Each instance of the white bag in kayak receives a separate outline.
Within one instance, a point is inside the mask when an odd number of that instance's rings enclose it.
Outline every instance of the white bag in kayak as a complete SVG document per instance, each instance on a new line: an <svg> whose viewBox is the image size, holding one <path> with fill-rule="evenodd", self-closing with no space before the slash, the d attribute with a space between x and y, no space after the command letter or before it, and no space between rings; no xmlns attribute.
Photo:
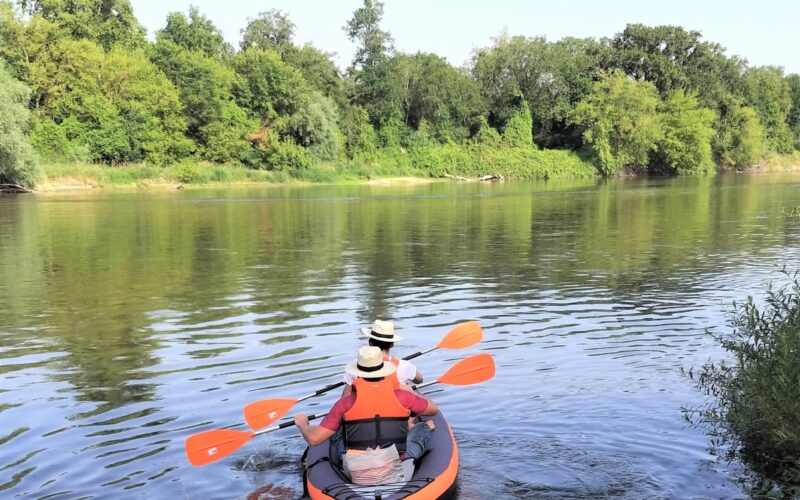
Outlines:
<svg viewBox="0 0 800 500"><path fill-rule="evenodd" d="M358 450L349 450L343 457L344 471L350 476L352 483L359 485L376 485L400 482L404 482L405 478L399 455L395 445L386 448L362 451Z"/></svg>

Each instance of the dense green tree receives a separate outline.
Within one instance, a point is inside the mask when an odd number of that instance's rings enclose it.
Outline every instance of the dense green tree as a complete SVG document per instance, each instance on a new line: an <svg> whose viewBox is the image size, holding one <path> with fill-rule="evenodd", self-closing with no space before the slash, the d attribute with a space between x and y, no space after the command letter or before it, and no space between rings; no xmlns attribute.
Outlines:
<svg viewBox="0 0 800 500"><path fill-rule="evenodd" d="M298 111L311 91L300 71L283 62L277 52L254 48L238 53L233 60L235 70L243 78L241 87L236 90L238 104L249 111L257 118L261 120L271 120L280 115L289 116Z"/></svg>
<svg viewBox="0 0 800 500"><path fill-rule="evenodd" d="M118 44L128 48L143 47L146 43L144 30L135 17L129 0L18 0L19 4L28 15L34 17L38 15L64 29L72 37L78 39L87 39L97 43L107 50Z"/></svg>
<svg viewBox="0 0 800 500"><path fill-rule="evenodd" d="M661 134L657 141L657 149L655 166L665 165L668 173L689 174L697 174L712 173L714 169L711 147L711 140L714 134L712 125L716 118L715 114L711 109L699 107L696 97L681 90L677 90L667 97L659 107L659 118Z"/></svg>
<svg viewBox="0 0 800 500"><path fill-rule="evenodd" d="M176 44L169 38L159 35L152 51L152 58L155 63L167 76L179 91L184 113L187 120L187 136L197 143L200 156L213 161L240 161L248 157L250 145L245 137L257 129L257 124L248 118L246 112L236 104L233 94L233 88L241 83L237 74L218 60L198 51L190 51ZM226 145L221 139L220 133L231 143Z"/></svg>
<svg viewBox="0 0 800 500"><path fill-rule="evenodd" d="M364 6L355 10L353 16L347 23L344 28L349 39L357 44L356 52L352 65L352 69L366 69L376 66L386 58L393 50L393 41L389 33L380 29L380 24L383 14L383 2L378 0L364 0Z"/></svg>
<svg viewBox="0 0 800 500"><path fill-rule="evenodd" d="M345 106L346 100L345 82L331 58L331 54L327 54L308 44L301 47L292 47L286 50L282 59L291 66L298 69L309 85L327 97L331 98L341 107Z"/></svg>
<svg viewBox="0 0 800 500"><path fill-rule="evenodd" d="M788 122L789 113L792 105L791 89L780 68L772 67L750 68L745 75L747 86L747 103L757 110L761 124L764 130L767 143L770 149L782 153L790 153L794 148L794 142Z"/></svg>
<svg viewBox="0 0 800 500"><path fill-rule="evenodd" d="M29 82L38 98L38 112L42 118L48 118L63 128L68 140L87 147L93 160L112 163L147 160L165 162L186 153L188 145L182 134L187 126L182 115L178 92L165 76L140 52L132 52L116 48L107 53L92 41L64 39L47 51L33 64L29 73Z"/></svg>
<svg viewBox="0 0 800 500"><path fill-rule="evenodd" d="M475 83L465 74L449 65L445 60L435 55L419 53L414 55L399 55L385 60L370 71L379 76L378 85L369 86L365 84L359 87L359 98L365 102L373 123L381 127L392 121L400 121L404 127L416 129L423 120L429 123L434 134L441 140L459 140L467 138L479 122L479 117L485 113L485 104Z"/></svg>
<svg viewBox="0 0 800 500"><path fill-rule="evenodd" d="M181 12L173 12L168 15L166 27L156 33L158 38L170 40L179 46L190 51L200 52L212 58L222 58L232 53L233 49L225 40L219 29L204 15L195 7L190 7L188 16Z"/></svg>
<svg viewBox="0 0 800 500"><path fill-rule="evenodd" d="M511 147L530 147L533 145L532 128L532 116L529 108L527 102L523 101L522 105L518 111L514 113L504 129L502 137L503 143Z"/></svg>
<svg viewBox="0 0 800 500"><path fill-rule="evenodd" d="M793 135L794 145L796 149L800 150L800 75L796 74L792 74L785 77L790 90L791 102L791 106L787 118L787 123Z"/></svg>
<svg viewBox="0 0 800 500"><path fill-rule="evenodd" d="M761 159L766 147L763 129L760 123L757 111L751 107L744 106L733 98L731 103L723 109L723 114L718 123L716 142L719 159L724 166L747 167L755 165Z"/></svg>
<svg viewBox="0 0 800 500"><path fill-rule="evenodd" d="M25 134L30 124L30 114L28 107L30 91L24 84L13 78L4 63L0 60L0 183L12 183L27 186L33 186L39 174L38 164L36 158Z"/></svg>
<svg viewBox="0 0 800 500"><path fill-rule="evenodd" d="M479 49L473 59L472 73L489 105L489 124L501 130L520 106L522 98L527 101L534 114L534 137L541 146L579 146L579 135L569 121L569 114L579 100L590 92L597 69L604 66L610 57L610 49L606 44L592 40L568 38L551 44L543 38L510 37L501 33L492 47Z"/></svg>
<svg viewBox="0 0 800 500"><path fill-rule="evenodd" d="M585 129L583 137L595 153L601 172L606 175L613 175L628 167L641 167L647 165L649 154L653 149L660 132L656 111L659 101L657 90L652 83L633 81L620 71L602 74L600 80L594 84L591 93L579 103L574 112L572 120Z"/></svg>
<svg viewBox="0 0 800 500"><path fill-rule="evenodd" d="M309 152L315 157L322 160L335 160L340 152L340 136L338 128L338 111L335 103L330 99L317 92L312 92L307 100L299 110L290 117L287 130L297 144L308 148Z"/></svg>
<svg viewBox="0 0 800 500"><path fill-rule="evenodd" d="M273 50L283 55L293 46L293 37L295 25L283 11L272 9L268 11L261 12L254 18L248 18L247 26L241 31L242 39L240 45L242 50L255 47L264 50Z"/></svg>
<svg viewBox="0 0 800 500"><path fill-rule="evenodd" d="M340 127L344 140L345 149L348 157L352 158L356 153L360 152L373 153L377 145L377 136L375 131L369 120L369 116L365 108L349 106L344 109L340 119Z"/></svg>

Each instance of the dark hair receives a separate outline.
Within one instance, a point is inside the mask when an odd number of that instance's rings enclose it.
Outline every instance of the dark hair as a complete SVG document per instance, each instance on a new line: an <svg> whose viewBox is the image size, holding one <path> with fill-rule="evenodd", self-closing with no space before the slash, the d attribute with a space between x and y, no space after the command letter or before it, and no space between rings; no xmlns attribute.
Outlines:
<svg viewBox="0 0 800 500"><path fill-rule="evenodd" d="M362 377L365 381L370 382L377 382L382 380L386 377L376 377L378 378L372 377L368 378L366 377Z"/></svg>
<svg viewBox="0 0 800 500"><path fill-rule="evenodd" d="M389 350L393 347L394 343L390 342L387 342L375 339L371 337L370 336L368 343L371 346L379 347L382 351L385 350Z"/></svg>

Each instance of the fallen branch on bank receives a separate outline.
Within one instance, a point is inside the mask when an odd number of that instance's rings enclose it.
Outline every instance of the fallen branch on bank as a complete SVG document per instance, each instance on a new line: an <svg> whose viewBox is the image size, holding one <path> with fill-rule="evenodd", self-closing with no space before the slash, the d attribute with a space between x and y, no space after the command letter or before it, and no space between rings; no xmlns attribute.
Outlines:
<svg viewBox="0 0 800 500"><path fill-rule="evenodd" d="M0 184L0 193L35 193L35 190L28 188L15 184Z"/></svg>

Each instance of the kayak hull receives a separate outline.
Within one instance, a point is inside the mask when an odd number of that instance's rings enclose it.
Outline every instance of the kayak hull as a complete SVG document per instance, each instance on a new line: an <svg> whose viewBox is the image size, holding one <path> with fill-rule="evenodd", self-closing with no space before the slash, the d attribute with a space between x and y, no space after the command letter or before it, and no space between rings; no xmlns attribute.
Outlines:
<svg viewBox="0 0 800 500"><path fill-rule="evenodd" d="M304 464L304 481L308 496L313 500L332 499L368 499L397 500L401 499L432 500L448 497L454 490L458 471L458 449L450 427L441 412L430 418L437 424L432 437L429 451L422 458L415 470L411 480L405 483L397 483L389 485L359 486L348 483L337 473L329 458L330 445L328 441L316 446L309 447Z"/></svg>

